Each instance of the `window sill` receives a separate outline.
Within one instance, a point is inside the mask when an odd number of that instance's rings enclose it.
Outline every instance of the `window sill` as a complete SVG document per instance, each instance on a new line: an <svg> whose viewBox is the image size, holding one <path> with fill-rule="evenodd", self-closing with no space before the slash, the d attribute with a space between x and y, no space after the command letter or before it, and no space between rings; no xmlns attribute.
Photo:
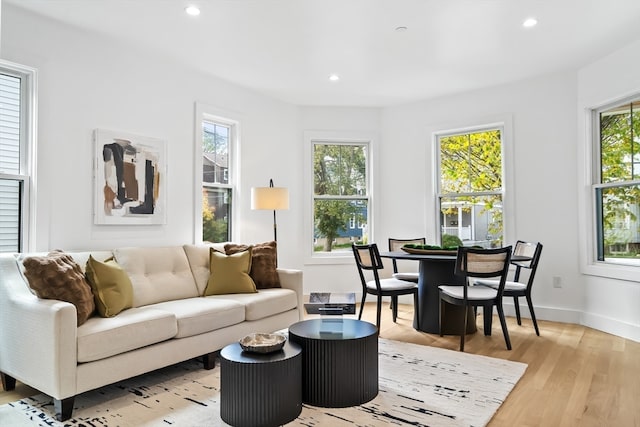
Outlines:
<svg viewBox="0 0 640 427"><path fill-rule="evenodd" d="M311 255L306 256L304 263L306 265L343 265L352 264L355 262L353 253L350 251L348 252L330 253L326 253L322 255L315 253Z"/></svg>
<svg viewBox="0 0 640 427"><path fill-rule="evenodd" d="M640 283L640 267L626 265L622 265L604 262L597 262L582 266L582 274L596 276L614 279Z"/></svg>

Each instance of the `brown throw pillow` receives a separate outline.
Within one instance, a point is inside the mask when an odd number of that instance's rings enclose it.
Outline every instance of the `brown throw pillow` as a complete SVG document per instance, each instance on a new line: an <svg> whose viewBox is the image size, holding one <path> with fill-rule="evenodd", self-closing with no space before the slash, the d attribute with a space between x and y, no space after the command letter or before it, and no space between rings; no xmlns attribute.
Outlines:
<svg viewBox="0 0 640 427"><path fill-rule="evenodd" d="M229 243L225 244L225 253L229 255L246 250L251 246L252 252L252 261L251 270L249 274L255 283L257 289L280 288L281 286L277 270L277 245L275 241L270 241L249 246Z"/></svg>
<svg viewBox="0 0 640 427"><path fill-rule="evenodd" d="M71 303L77 308L77 326L82 325L91 316L95 309L94 298L90 285L86 280L81 268L70 255L60 251L54 251L45 256L35 256L24 259L25 275L31 288L39 298L48 299L54 299Z"/></svg>

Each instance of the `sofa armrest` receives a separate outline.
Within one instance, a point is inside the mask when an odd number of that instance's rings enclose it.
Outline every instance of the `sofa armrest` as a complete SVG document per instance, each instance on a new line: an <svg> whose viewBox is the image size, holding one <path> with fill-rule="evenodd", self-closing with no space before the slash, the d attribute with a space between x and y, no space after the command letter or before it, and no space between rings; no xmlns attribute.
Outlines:
<svg viewBox="0 0 640 427"><path fill-rule="evenodd" d="M278 268L277 271L279 275L280 283L282 288L290 289L295 291L297 295L298 303L299 320L303 320L304 314L303 274L302 270L286 269Z"/></svg>
<svg viewBox="0 0 640 427"><path fill-rule="evenodd" d="M77 335L77 318L75 306L69 303L56 300L40 299L31 293L14 255L3 253L0 257L0 371L57 399L62 399L76 395Z"/></svg>

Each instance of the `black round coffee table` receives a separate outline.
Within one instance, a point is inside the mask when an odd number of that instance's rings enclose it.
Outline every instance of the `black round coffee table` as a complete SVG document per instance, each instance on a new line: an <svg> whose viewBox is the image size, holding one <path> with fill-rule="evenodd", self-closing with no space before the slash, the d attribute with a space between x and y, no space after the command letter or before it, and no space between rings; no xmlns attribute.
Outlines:
<svg viewBox="0 0 640 427"><path fill-rule="evenodd" d="M221 368L220 413L222 420L233 426L266 427L283 425L297 418L302 409L302 354L300 346L288 340L282 350L267 354L244 352L238 343L229 344L220 351Z"/></svg>
<svg viewBox="0 0 640 427"><path fill-rule="evenodd" d="M296 323L289 327L289 340L300 345L302 349L302 394L303 402L320 407L346 407L359 405L368 402L378 394L378 331L375 325L360 320L328 317L327 318L307 320Z"/></svg>

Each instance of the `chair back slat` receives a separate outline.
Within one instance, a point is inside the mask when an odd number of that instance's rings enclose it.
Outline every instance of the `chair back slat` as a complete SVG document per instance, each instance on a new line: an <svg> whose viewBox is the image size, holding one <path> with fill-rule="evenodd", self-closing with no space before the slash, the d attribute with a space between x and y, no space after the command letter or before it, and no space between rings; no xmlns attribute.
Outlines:
<svg viewBox="0 0 640 427"><path fill-rule="evenodd" d="M426 244L426 240L425 236L420 238L408 239L404 239L388 238L388 245L389 251L394 252L398 252L402 250L401 248L406 244L418 244L422 245ZM392 259L393 272L398 274L397 259Z"/></svg>
<svg viewBox="0 0 640 427"><path fill-rule="evenodd" d="M491 277L499 277L498 297L501 298L504 291L512 250L512 246L494 249L488 249L465 247L460 246L458 250L455 269L455 274L464 277L463 284L463 297L465 301L467 300L469 281L470 277L488 278Z"/></svg>
<svg viewBox="0 0 640 427"><path fill-rule="evenodd" d="M540 242L527 242L518 240L513 251L513 255L524 256L531 258L531 260L525 261L512 261L511 263L516 266L516 270L514 274L514 281L519 283L520 279L521 269L525 268L530 270L529 277L527 283L528 288L532 286L535 275L543 246Z"/></svg>

